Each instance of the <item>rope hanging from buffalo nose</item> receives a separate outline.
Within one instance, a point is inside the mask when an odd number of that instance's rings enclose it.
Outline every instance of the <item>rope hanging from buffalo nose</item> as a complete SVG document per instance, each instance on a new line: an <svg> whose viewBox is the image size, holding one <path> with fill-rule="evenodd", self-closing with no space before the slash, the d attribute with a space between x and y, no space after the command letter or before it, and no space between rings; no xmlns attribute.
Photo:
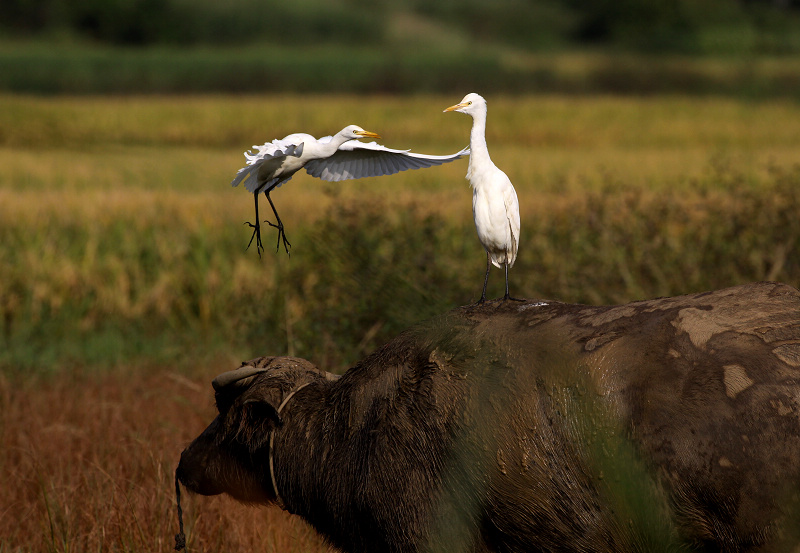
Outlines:
<svg viewBox="0 0 800 553"><path fill-rule="evenodd" d="M274 468L274 444L275 428L270 430L269 443L269 468L272 487L275 495L275 502L281 509L286 510L285 504L278 490ZM311 383L310 381L292 390L282 401L277 410L277 415L280 415L281 411L295 394Z"/></svg>
<svg viewBox="0 0 800 553"><path fill-rule="evenodd" d="M186 537L184 532L183 515L181 504L181 495L178 471L176 468L175 477L175 482L176 498L177 510L179 525L179 533L175 535L175 551L180 551L186 548Z"/></svg>

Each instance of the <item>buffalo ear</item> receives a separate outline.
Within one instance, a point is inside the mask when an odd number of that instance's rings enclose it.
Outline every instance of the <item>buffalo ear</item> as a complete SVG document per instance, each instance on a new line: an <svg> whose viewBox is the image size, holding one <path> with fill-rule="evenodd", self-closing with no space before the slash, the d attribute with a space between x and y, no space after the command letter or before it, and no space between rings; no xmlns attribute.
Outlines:
<svg viewBox="0 0 800 553"><path fill-rule="evenodd" d="M282 425L282 420L275 407L267 400L252 398L244 401L241 406L241 415L237 432L237 438L252 451L267 446L271 430Z"/></svg>
<svg viewBox="0 0 800 553"><path fill-rule="evenodd" d="M252 398L244 401L243 405L247 409L249 417L255 422L259 421L263 422L267 421L271 422L274 426L279 426L283 424L280 416L277 410L272 404L271 402L260 399Z"/></svg>

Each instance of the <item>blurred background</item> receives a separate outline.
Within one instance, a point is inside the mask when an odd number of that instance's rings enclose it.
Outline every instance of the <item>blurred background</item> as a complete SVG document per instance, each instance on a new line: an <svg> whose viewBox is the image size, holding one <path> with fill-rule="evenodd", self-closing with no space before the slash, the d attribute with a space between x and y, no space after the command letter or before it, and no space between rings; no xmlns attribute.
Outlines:
<svg viewBox="0 0 800 553"><path fill-rule="evenodd" d="M787 60L800 52L800 6L796 0L503 0L488 2L476 0L300 0L290 3L267 0L234 0L227 2L176 0L7 0L0 16L4 39L0 43L0 89L18 92L50 93L223 92L356 92L387 93L460 92L472 85L485 93L578 92L582 93L687 92L755 94L798 94L798 65Z"/></svg>
<svg viewBox="0 0 800 553"><path fill-rule="evenodd" d="M454 153L468 144L470 118L441 111L474 90L488 99L487 141L494 162L509 175L520 197L522 224L519 257L510 274L512 296L604 305L695 292L767 279L800 284L800 2L796 0L298 0L287 2L248 0L5 0L0 10L0 480L19 484L0 488L0 551L150 551L171 549L175 525L172 475L180 451L215 415L209 379L259 355L297 355L338 373L417 322L479 299L486 259L473 227L466 159L433 169L331 184L300 174L272 194L292 245L291 256L274 248L277 236L265 227L263 256L248 248L253 197L230 183L250 147L297 131L323 137L353 123L382 135L381 144L431 154ZM188 544L195 550L327 551L311 531L273 509L263 513L224 500L187 499ZM491 271L489 297L503 295L502 271Z"/></svg>

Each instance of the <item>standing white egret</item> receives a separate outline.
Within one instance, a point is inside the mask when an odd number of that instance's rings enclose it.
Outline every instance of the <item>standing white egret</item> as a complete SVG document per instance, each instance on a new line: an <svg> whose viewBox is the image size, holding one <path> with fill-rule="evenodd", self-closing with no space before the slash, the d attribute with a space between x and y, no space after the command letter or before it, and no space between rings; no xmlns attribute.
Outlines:
<svg viewBox="0 0 800 553"><path fill-rule="evenodd" d="M367 143L355 142L361 138L381 138L378 134L363 129L355 125L349 125L333 136L326 136L318 140L306 133L295 133L254 148L254 153L244 152L248 164L240 170L231 183L234 187L243 182L247 191L254 194L256 219L254 224L247 222L254 230L248 248L256 238L258 252L263 251L258 216L258 194L264 192L271 206L278 224L265 221L278 230L278 250L282 241L287 254L291 245L286 237L283 225L270 196L271 191L291 179L296 172L305 167L308 174L326 181L334 181L388 175L409 169L427 168L456 160L469 153L468 147L456 154L445 156L434 156L387 148L374 142Z"/></svg>
<svg viewBox="0 0 800 553"><path fill-rule="evenodd" d="M473 189L473 215L479 239L487 253L487 268L481 297L479 303L485 302L486 292L491 264L505 269L505 291L504 300L511 299L509 295L508 269L514 265L517 255L520 226L519 204L516 192L508 176L494 164L490 158L485 137L487 106L485 99L476 93L468 93L459 104L446 108L444 112L455 111L469 115L474 119L470 136L470 156L467 177Z"/></svg>

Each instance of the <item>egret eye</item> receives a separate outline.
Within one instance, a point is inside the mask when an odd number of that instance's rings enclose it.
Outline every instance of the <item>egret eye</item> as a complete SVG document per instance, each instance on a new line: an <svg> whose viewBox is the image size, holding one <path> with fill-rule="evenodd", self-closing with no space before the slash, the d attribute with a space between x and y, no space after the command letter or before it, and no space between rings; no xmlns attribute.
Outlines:
<svg viewBox="0 0 800 553"><path fill-rule="evenodd" d="M472 103L473 102L469 101L468 100L467 105L471 105Z"/></svg>

